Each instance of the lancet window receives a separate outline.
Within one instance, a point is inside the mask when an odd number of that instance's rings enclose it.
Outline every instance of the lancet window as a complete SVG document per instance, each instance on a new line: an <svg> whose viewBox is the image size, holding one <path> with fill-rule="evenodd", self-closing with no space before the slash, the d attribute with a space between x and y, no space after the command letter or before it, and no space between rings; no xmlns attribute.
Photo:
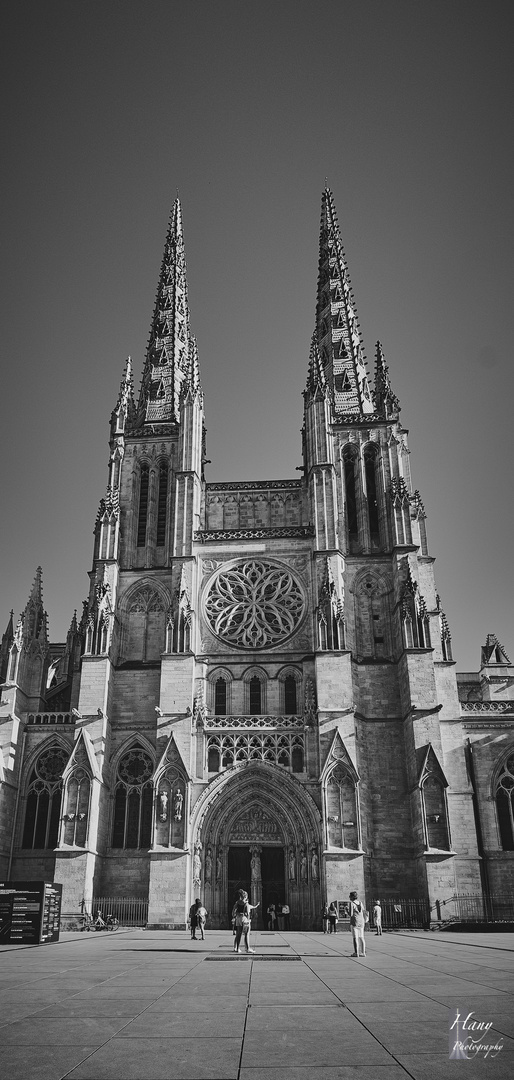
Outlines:
<svg viewBox="0 0 514 1080"><path fill-rule="evenodd" d="M379 546L379 519L378 496L376 471L377 459L377 447L369 446L365 449L364 456L364 466L366 486L366 494L367 512L369 531L371 546L375 548Z"/></svg>
<svg viewBox="0 0 514 1080"><path fill-rule="evenodd" d="M62 775L69 756L65 749L56 745L46 749L39 755L31 772L27 795L22 847L33 849L42 849L55 848L58 842L59 823L62 797Z"/></svg>
<svg viewBox="0 0 514 1080"><path fill-rule="evenodd" d="M326 802L326 814L328 829L328 846L355 850L359 850L358 804L355 780L346 767L339 763L332 770L327 779L325 792Z"/></svg>
<svg viewBox="0 0 514 1080"><path fill-rule="evenodd" d="M67 782L65 803L66 809L63 820L63 842L67 845L84 847L86 843L89 809L91 780L88 772L82 767L78 767L73 770Z"/></svg>
<svg viewBox="0 0 514 1080"><path fill-rule="evenodd" d="M227 711L227 681L221 677L216 680L214 688L215 692L214 711L215 715L226 715Z"/></svg>
<svg viewBox="0 0 514 1080"><path fill-rule="evenodd" d="M511 755L504 764L496 784L495 798L501 845L502 849L508 851L514 851L514 755Z"/></svg>
<svg viewBox="0 0 514 1080"><path fill-rule="evenodd" d="M137 744L121 757L117 768L114 801L114 812L112 838L112 846L116 848L131 849L149 848L151 840L153 788L152 783L153 763L149 754Z"/></svg>
<svg viewBox="0 0 514 1080"><path fill-rule="evenodd" d="M295 677L292 675L287 675L284 681L284 713L287 715L294 715L297 711L297 683Z"/></svg>
<svg viewBox="0 0 514 1080"><path fill-rule="evenodd" d="M348 445L343 452L343 463L345 498L345 517L347 540L351 551L358 541L358 519L357 496L357 485L356 472L357 458L355 450Z"/></svg>
<svg viewBox="0 0 514 1080"><path fill-rule="evenodd" d="M422 794L426 827L426 841L428 847L443 850L449 850L449 837L445 788L441 779L430 772L422 782Z"/></svg>
<svg viewBox="0 0 514 1080"><path fill-rule="evenodd" d="M149 495L149 469L148 464L143 462L140 469L139 505L138 514L137 537L137 547L144 547L146 543L147 523Z"/></svg>
<svg viewBox="0 0 514 1080"><path fill-rule="evenodd" d="M159 470L157 517L156 544L158 548L165 545L166 535L167 507L168 471L168 465L165 463L161 463Z"/></svg>

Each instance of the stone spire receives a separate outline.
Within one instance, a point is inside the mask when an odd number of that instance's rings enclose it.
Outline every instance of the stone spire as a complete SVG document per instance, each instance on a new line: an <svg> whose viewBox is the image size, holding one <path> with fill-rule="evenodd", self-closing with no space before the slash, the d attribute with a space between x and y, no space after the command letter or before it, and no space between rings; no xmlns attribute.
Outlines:
<svg viewBox="0 0 514 1080"><path fill-rule="evenodd" d="M387 419L397 417L400 411L399 400L392 391L391 385L388 372L388 368L381 343L377 340L376 347L375 372L374 392L373 394L375 405L376 414Z"/></svg>
<svg viewBox="0 0 514 1080"><path fill-rule="evenodd" d="M14 626L13 619L14 613L11 609L9 620L5 631L2 637L0 645L0 684L4 682L7 676L9 653L12 644L14 640Z"/></svg>
<svg viewBox="0 0 514 1080"><path fill-rule="evenodd" d="M132 363L130 355L128 356L125 365L117 401L111 417L111 426L113 434L122 433L126 427L130 429L134 425L136 410L134 396Z"/></svg>
<svg viewBox="0 0 514 1080"><path fill-rule="evenodd" d="M42 578L42 569L39 565L36 571L36 575L34 580L29 598L21 618L22 624L22 633L24 642L28 644L31 640L36 640L42 645L46 645L48 640L47 619L47 614L43 607Z"/></svg>
<svg viewBox="0 0 514 1080"><path fill-rule="evenodd" d="M340 233L332 192L326 187L322 196L316 324L317 342L327 381L332 390L336 414L357 415L371 414L374 410L369 389L364 350L347 264Z"/></svg>
<svg viewBox="0 0 514 1080"><path fill-rule="evenodd" d="M190 364L191 334L190 336L185 254L183 237L181 204L177 195L174 203L168 227L155 304L137 412L137 427L146 422L157 423L167 423L178 421L181 386L187 376Z"/></svg>

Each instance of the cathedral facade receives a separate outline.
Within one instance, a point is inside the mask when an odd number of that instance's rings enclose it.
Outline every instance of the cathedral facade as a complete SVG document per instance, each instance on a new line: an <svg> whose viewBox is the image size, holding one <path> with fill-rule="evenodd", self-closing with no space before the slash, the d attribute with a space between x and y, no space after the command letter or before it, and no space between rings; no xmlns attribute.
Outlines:
<svg viewBox="0 0 514 1080"><path fill-rule="evenodd" d="M451 896L514 893L514 668L494 634L483 645L479 671L456 676L450 632L436 587L422 499L412 482L407 437L381 345L377 344L373 389L369 385L362 340L332 195L326 188L322 200L316 312L304 393L303 468L297 479L210 483L205 478L204 404L195 338L191 334L180 202L176 199L168 229L139 400L134 398L131 363L127 361L111 422L108 484L96 521L90 590L80 621L74 615L65 643L50 643L39 568L25 609L16 626L10 619L0 648L0 876L5 880L44 880L62 883L64 911L77 911L98 896L148 899L148 927L181 928L194 897L201 896L213 926L226 927L237 887L246 887L263 912L270 902L290 904L293 929L319 928L324 900L345 900L354 888L368 901L400 897L425 900L433 918L444 917L444 902Z"/></svg>

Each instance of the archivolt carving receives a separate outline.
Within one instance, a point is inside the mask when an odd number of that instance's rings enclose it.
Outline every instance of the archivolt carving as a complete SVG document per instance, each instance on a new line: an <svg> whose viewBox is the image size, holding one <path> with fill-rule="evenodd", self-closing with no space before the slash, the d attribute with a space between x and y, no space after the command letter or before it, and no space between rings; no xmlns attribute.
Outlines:
<svg viewBox="0 0 514 1080"><path fill-rule="evenodd" d="M205 617L210 628L216 636L238 647L259 649L275 645L287 639L298 628L304 617L306 608L305 598L299 583L285 566L280 566L254 559L245 561L219 573L210 588L205 603Z"/></svg>

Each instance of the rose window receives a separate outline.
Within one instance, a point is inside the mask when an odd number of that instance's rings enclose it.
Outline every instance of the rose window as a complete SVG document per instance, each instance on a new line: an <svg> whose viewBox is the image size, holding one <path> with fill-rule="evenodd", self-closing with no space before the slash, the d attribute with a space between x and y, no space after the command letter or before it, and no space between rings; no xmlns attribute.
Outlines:
<svg viewBox="0 0 514 1080"><path fill-rule="evenodd" d="M290 637L298 628L305 614L305 599L300 585L287 568L255 560L248 560L219 573L209 590L205 605L206 620L213 633L224 641L239 647L259 649L276 645Z"/></svg>

